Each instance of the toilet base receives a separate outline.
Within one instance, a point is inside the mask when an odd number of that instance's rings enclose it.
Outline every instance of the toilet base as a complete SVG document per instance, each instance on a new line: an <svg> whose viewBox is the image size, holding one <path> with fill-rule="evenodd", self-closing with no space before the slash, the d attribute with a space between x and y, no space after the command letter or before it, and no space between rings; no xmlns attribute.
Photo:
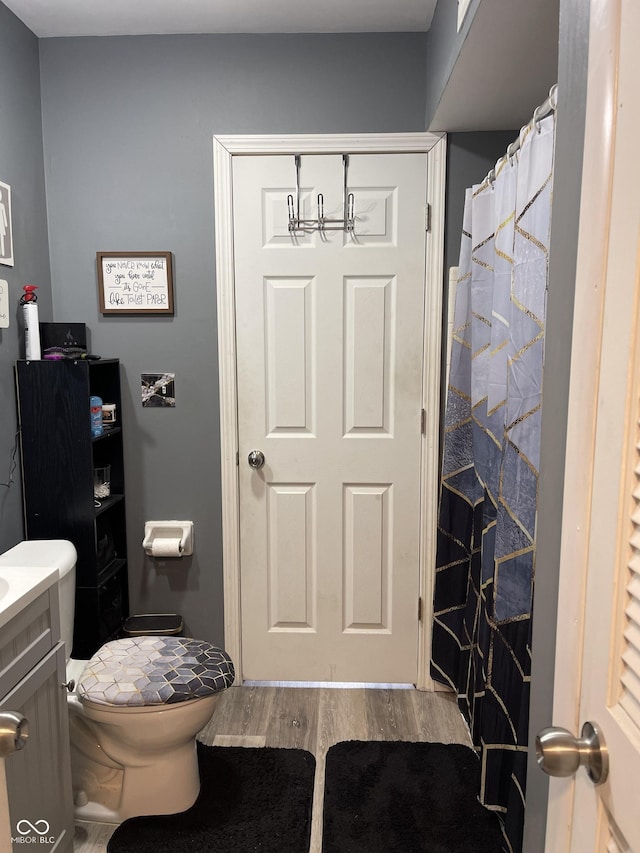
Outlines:
<svg viewBox="0 0 640 853"><path fill-rule="evenodd" d="M95 802L89 801L84 805L75 805L74 813L76 821L82 821L94 823L101 823L117 825L123 822L118 813Z"/></svg>
<svg viewBox="0 0 640 853"><path fill-rule="evenodd" d="M167 706L146 706L123 709L101 706L88 702L70 703L70 730L72 750L72 775L77 819L118 824L134 816L172 814L185 811L193 805L199 793L200 783L196 741L196 735L211 718L218 696L214 695Z"/></svg>
<svg viewBox="0 0 640 853"><path fill-rule="evenodd" d="M195 739L180 749L173 749L166 759L156 756L153 764L149 766L127 767L123 776L121 801L118 811L122 820L138 815L179 813L188 809L193 805L200 791L200 782Z"/></svg>
<svg viewBox="0 0 640 853"><path fill-rule="evenodd" d="M82 772L74 775L74 792L75 816L77 820L118 824L131 817L152 814L170 814L185 811L193 805L199 793L200 787L196 745L195 741L178 750L174 749L166 759L156 757L150 765L131 767L118 771L95 767L100 772L94 773L85 762Z"/></svg>
<svg viewBox="0 0 640 853"><path fill-rule="evenodd" d="M72 785L76 819L80 820L118 824L122 822L117 810L121 796L124 769L109 759L99 745L91 725L85 720L81 704L75 694L69 694L68 701L71 754Z"/></svg>

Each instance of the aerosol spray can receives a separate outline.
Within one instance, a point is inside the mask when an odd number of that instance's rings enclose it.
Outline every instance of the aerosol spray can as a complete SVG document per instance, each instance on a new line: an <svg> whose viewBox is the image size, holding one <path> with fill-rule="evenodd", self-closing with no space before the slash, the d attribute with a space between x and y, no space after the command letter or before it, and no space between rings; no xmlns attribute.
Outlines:
<svg viewBox="0 0 640 853"><path fill-rule="evenodd" d="M35 293L37 286L31 285L26 285L23 287L24 293L20 300L20 304L23 308L23 312L25 335L25 356L27 360L41 360L41 347L40 342L37 297Z"/></svg>

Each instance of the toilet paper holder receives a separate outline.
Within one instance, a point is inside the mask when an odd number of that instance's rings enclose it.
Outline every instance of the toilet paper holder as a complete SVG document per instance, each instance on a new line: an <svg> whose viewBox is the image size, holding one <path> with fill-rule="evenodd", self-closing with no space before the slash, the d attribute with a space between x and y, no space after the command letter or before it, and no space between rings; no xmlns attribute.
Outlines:
<svg viewBox="0 0 640 853"><path fill-rule="evenodd" d="M179 557L191 555L193 551L193 521L162 520L164 521L145 521L145 534L142 545L147 555L154 557Z"/></svg>

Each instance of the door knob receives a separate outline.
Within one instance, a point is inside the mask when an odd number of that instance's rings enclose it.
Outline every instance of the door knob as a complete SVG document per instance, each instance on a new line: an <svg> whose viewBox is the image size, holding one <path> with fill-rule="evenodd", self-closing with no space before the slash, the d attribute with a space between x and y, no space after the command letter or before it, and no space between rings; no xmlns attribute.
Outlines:
<svg viewBox="0 0 640 853"><path fill-rule="evenodd" d="M608 776L609 764L608 752L602 732L595 723L585 722L582 728L581 737L576 737L566 729L559 727L551 727L541 730L536 737L536 747L537 763L543 771L552 776L565 777L574 775L580 766L584 766L590 779L597 785L602 784Z"/></svg>
<svg viewBox="0 0 640 853"><path fill-rule="evenodd" d="M8 711L0 712L0 757L4 758L23 748L26 744L29 734L29 727L28 720L19 712Z"/></svg>
<svg viewBox="0 0 640 853"><path fill-rule="evenodd" d="M248 462L249 466L255 469L259 469L263 467L265 463L265 457L263 452L259 450L251 450L248 455Z"/></svg>

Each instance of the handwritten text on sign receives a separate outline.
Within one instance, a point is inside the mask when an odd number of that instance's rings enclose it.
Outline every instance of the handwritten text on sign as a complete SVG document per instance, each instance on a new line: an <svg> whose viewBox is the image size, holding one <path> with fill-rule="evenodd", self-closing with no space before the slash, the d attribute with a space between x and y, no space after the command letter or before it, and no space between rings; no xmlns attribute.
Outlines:
<svg viewBox="0 0 640 853"><path fill-rule="evenodd" d="M103 286L105 307L110 310L153 309L167 309L169 305L169 283L166 258L162 257L128 258L112 258L102 257Z"/></svg>

